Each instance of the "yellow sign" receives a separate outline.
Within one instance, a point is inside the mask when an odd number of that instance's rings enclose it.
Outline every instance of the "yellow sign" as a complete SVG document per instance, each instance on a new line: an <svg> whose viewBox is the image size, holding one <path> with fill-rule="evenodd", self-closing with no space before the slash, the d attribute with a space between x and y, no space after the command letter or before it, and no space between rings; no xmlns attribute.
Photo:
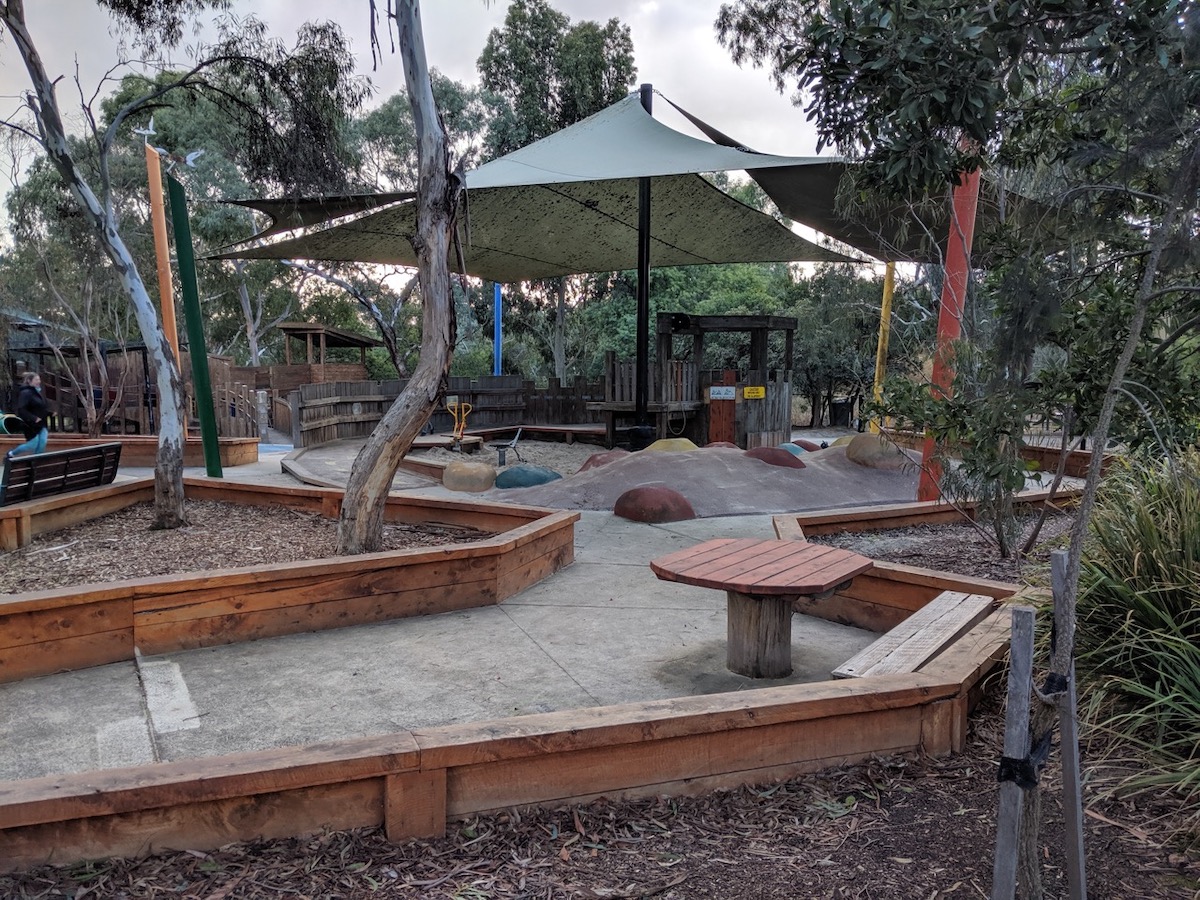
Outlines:
<svg viewBox="0 0 1200 900"><path fill-rule="evenodd" d="M748 386L743 389L744 399L764 399L766 395L766 391L765 386Z"/></svg>

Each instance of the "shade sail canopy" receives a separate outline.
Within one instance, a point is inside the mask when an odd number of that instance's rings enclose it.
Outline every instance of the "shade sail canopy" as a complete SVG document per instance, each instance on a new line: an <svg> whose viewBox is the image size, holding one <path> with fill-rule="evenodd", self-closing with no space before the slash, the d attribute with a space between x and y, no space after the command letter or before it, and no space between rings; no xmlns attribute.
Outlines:
<svg viewBox="0 0 1200 900"><path fill-rule="evenodd" d="M467 173L466 205L459 218L465 224L463 253L466 273L499 282L633 268L637 261L638 178L651 178L651 261L654 267L739 262L850 261L850 257L802 238L774 219L724 194L697 173L744 169L750 160L758 167L829 167L822 159L748 153L684 135L657 122L632 95L588 119ZM269 214L275 223L255 239L303 225L330 223L323 229L261 246L245 246L220 255L225 258L295 258L416 265L411 240L415 227L415 201L409 194L302 201L247 201L243 204Z"/></svg>

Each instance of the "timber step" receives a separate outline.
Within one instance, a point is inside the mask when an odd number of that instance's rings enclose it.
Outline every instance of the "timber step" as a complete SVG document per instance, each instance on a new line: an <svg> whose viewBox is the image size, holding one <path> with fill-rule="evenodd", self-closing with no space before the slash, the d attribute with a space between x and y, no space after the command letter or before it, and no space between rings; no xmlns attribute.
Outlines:
<svg viewBox="0 0 1200 900"><path fill-rule="evenodd" d="M839 678L863 677L914 672L941 652L948 645L984 619L992 610L996 601L990 596L944 590L927 604L832 672L833 676Z"/></svg>

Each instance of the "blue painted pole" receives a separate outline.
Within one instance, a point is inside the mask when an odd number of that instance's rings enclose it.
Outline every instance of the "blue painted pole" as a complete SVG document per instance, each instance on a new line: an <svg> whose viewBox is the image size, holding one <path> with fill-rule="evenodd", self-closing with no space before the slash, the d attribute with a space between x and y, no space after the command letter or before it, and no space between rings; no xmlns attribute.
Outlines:
<svg viewBox="0 0 1200 900"><path fill-rule="evenodd" d="M502 374L502 291L500 283L494 283L494 346L493 375L498 376Z"/></svg>

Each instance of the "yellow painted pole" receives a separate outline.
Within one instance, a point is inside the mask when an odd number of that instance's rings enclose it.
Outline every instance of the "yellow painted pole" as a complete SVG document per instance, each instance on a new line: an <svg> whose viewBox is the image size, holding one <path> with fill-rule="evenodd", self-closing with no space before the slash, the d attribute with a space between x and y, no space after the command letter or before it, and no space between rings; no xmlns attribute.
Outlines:
<svg viewBox="0 0 1200 900"><path fill-rule="evenodd" d="M886 362L890 332L890 319L894 288L895 263L890 261L886 263L877 348L874 377L873 399L877 402L881 399L883 384L886 373ZM880 433L880 423L873 418L869 424L871 433Z"/></svg>
<svg viewBox="0 0 1200 900"><path fill-rule="evenodd" d="M153 231L156 252L163 330L174 354L176 363L180 363L180 356L173 293L173 287L163 194L163 186L161 174L161 162L157 152L147 143L145 147Z"/></svg>

